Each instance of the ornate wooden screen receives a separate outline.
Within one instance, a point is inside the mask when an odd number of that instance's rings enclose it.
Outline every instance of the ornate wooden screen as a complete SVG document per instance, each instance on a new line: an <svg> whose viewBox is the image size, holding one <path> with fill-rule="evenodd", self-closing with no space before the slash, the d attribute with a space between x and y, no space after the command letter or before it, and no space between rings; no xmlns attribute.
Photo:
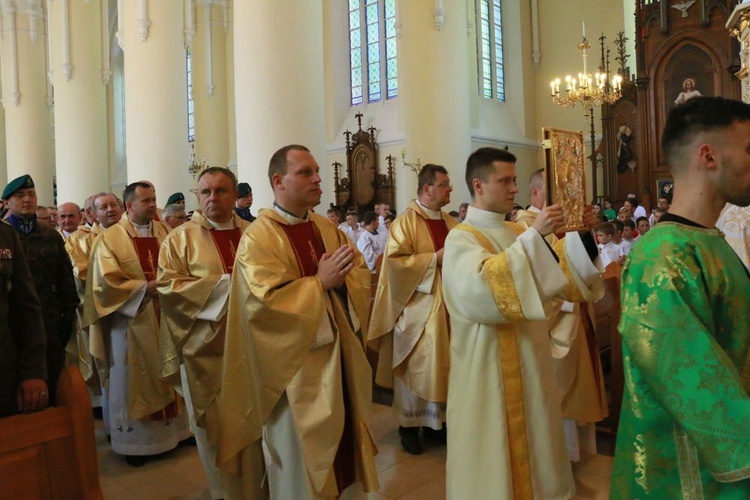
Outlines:
<svg viewBox="0 0 750 500"><path fill-rule="evenodd" d="M345 131L347 164L342 173L341 164L337 162L333 164L334 172L335 205L343 214L349 211L355 211L360 214L373 209L375 204L386 203L393 207L395 206L394 165L393 157L389 155L386 159L388 164L387 173L380 173L378 168L377 153L377 145L375 141L376 127L369 127L366 131L362 129L362 113L356 113L359 131L355 132Z"/></svg>
<svg viewBox="0 0 750 500"><path fill-rule="evenodd" d="M718 96L740 99L740 83L734 75L740 68L738 42L730 36L725 25L738 0L704 0L676 3L665 0L636 0L637 114L638 126L635 130L637 147L637 191L633 190L647 207L654 196L658 182L670 179L671 175L660 148L662 131L669 111L691 97L698 95Z"/></svg>

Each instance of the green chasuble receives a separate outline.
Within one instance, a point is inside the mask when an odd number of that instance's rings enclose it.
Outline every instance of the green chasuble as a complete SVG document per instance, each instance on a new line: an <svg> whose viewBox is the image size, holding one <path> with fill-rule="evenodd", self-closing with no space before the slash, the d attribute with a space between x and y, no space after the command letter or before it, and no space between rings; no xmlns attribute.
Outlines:
<svg viewBox="0 0 750 500"><path fill-rule="evenodd" d="M622 315L619 327L623 341L625 387L611 489L611 498L729 498L750 499L750 362L748 358L750 342L750 277L741 262L718 230L693 227L673 222L662 222L636 242L622 273Z"/></svg>

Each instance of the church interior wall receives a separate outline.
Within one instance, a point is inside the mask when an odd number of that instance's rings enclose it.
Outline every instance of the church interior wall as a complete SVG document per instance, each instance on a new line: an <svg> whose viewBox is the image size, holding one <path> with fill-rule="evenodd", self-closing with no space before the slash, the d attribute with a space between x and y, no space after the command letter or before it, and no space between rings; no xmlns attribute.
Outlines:
<svg viewBox="0 0 750 500"><path fill-rule="evenodd" d="M580 108L564 109L554 105L549 97L549 81L556 76L564 77L566 71L581 71L581 57L576 45L580 40L580 21L585 18L589 37L593 39L604 31L611 47L617 32L634 27L631 2L627 0L560 2L508 0L503 1L506 98L505 102L480 97L478 89L474 0L456 0L445 4L447 23L459 16L466 24L464 38L452 31L450 36L465 49L468 68L461 84L455 85L462 76L455 73L455 82L435 83L435 88L468 89L469 124L465 133L472 150L483 145L507 147L518 157L519 202L527 203L525 184L529 173L543 164L543 153L540 146L542 126L583 131L589 149L588 123L584 119ZM364 113L362 128L377 127L378 158L380 173L386 173L388 154L395 156L396 204L400 210L413 198L416 181L411 171L403 165L402 154L411 162L446 164L453 177L454 190L452 203L446 209L454 209L469 196L462 177L464 166L442 141L432 149L425 139L431 132L427 129L418 131L419 150L413 150L414 124L414 100L409 103L406 89L395 99L352 107L349 100L348 19L345 1L325 0L322 11L324 104L324 142L311 146L319 161L323 180L323 205L327 206L334 198L332 162L339 161L344 165L344 131L357 131L356 113ZM236 113L234 52L235 40L232 19L226 33L217 25L212 39L215 95L226 101L223 111L211 111L220 127L209 127L197 116L196 153L200 161L205 153L209 163L242 170L237 164ZM125 151L124 105L122 53L112 35L111 67L114 75L107 89L109 187L119 194L128 179ZM291 112L265 114L256 118L269 127L287 128L292 131L300 127ZM428 110L416 122L437 128L441 124L430 124L430 107L443 105L432 88L418 98L419 107ZM424 7L427 19L418 29L424 30L425 44L445 39L446 33L433 34L431 8ZM536 65L531 54L534 50L532 4L538 5L540 62ZM399 58L399 86L407 76L421 73L420 61L404 64ZM599 59L598 40L592 40L588 67L595 72ZM204 92L204 68L193 67L196 92ZM252 174L265 194L256 200L256 210L270 191L262 176ZM117 25L117 1L110 0L110 19L113 35ZM195 51L200 54L204 33L199 21L195 36ZM601 138L599 108L595 108L596 139ZM290 97L298 106L300 115L309 115L300 99ZM256 160L251 168L265 170L268 161ZM5 174L6 154L0 154L0 175ZM186 171L178 184L194 184ZM241 65L255 59L243 53ZM268 79L280 78L280 72L271 72ZM28 16L18 16L20 29ZM448 107L465 101L461 98L452 100ZM215 15L220 16L221 6L214 5ZM257 110L239 110L236 112L253 114ZM636 63L632 58L627 64L633 69ZM251 181L239 172L240 181ZM169 194L160 189L160 199ZM615 67L613 49L610 64ZM202 151L212 147L210 155Z"/></svg>

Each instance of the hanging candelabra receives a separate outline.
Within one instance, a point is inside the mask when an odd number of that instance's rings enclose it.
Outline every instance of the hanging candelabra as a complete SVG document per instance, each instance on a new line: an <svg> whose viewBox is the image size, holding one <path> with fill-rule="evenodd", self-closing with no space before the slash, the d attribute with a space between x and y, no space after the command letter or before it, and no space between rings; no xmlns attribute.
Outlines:
<svg viewBox="0 0 750 500"><path fill-rule="evenodd" d="M600 68L600 72L593 75L588 72L588 51L591 47L586 37L584 23L582 42L576 46L581 51L583 64L583 71L579 73L577 79L567 75L563 82L560 78L556 78L550 82L552 100L555 104L567 108L573 107L577 104L581 104L584 109L584 115L588 116L592 106L599 106L603 104L614 104L622 95L622 77L618 74L610 79L609 68ZM561 85L564 92L561 92Z"/></svg>

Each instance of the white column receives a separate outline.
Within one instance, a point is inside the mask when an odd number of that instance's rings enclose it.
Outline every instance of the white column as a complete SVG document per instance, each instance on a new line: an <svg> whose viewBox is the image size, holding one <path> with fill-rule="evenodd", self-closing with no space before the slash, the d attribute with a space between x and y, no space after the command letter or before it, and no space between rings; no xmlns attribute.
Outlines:
<svg viewBox="0 0 750 500"><path fill-rule="evenodd" d="M109 188L107 123L106 116L106 86L110 80L108 61L109 31L106 0L83 2L76 0L48 0L48 22L50 37L50 76L55 92L55 146L57 171L58 203L71 201L81 204L89 195Z"/></svg>
<svg viewBox="0 0 750 500"><path fill-rule="evenodd" d="M322 2L305 0L234 1L234 26L242 28L234 30L235 77L235 102L238 178L252 185L256 208L271 206L273 196L267 176L268 164L271 156L278 148L295 143L308 146L323 170L326 166L323 67Z"/></svg>
<svg viewBox="0 0 750 500"><path fill-rule="evenodd" d="M398 23L401 27L398 49L399 81L399 97L403 111L407 161L421 160L422 164L431 163L443 165L451 173L451 180L455 187L452 206L469 197L463 181L466 160L471 151L470 118L469 38L467 34L467 18L465 2L458 0L443 0L438 10L433 2L398 2ZM416 197L416 176L409 175L406 182L398 187L398 206L405 206L406 200Z"/></svg>
<svg viewBox="0 0 750 500"><path fill-rule="evenodd" d="M195 109L195 139L196 153L199 159L205 157L211 166L227 166L229 159L228 118L226 72L226 36L223 25L223 8L217 0L197 0L195 12L196 30L191 47L193 98Z"/></svg>
<svg viewBox="0 0 750 500"><path fill-rule="evenodd" d="M232 11L229 0L222 0L222 27L225 31L225 77L227 93L227 104L228 158L227 167L232 169L236 174L237 170L237 157L235 103L234 68L235 64L234 57L234 24L232 21Z"/></svg>
<svg viewBox="0 0 750 500"><path fill-rule="evenodd" d="M184 44L184 0L119 0L119 12L122 18L118 20L119 38L124 54L124 64L127 176L128 183L140 180L150 180L156 187L158 205L162 206L170 194L177 191L187 192L195 184L188 172L189 152L187 132L186 54Z"/></svg>
<svg viewBox="0 0 750 500"><path fill-rule="evenodd" d="M27 173L34 179L40 204L49 205L53 203L53 180L55 165L52 124L50 110L52 103L47 84L46 37L41 0L18 2L10 0L0 0L2 14L2 100L5 110L5 123L7 178L11 179Z"/></svg>
<svg viewBox="0 0 750 500"><path fill-rule="evenodd" d="M7 185L7 160L5 128L5 114L4 107L0 105L0 186L4 186ZM2 91L2 79L0 79L0 96ZM2 38L0 35L0 55L1 51ZM2 25L0 20L0 22L0 28Z"/></svg>

